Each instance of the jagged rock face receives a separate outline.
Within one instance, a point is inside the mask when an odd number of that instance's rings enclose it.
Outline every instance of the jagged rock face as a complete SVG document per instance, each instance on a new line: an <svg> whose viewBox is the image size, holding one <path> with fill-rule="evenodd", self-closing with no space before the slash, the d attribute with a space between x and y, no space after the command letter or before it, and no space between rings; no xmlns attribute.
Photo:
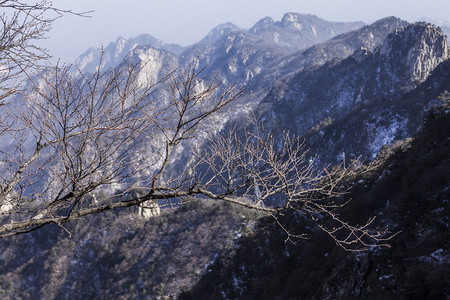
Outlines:
<svg viewBox="0 0 450 300"><path fill-rule="evenodd" d="M407 74L415 81L422 82L439 63L449 58L449 50L446 38L442 31L431 25L423 23L407 27L405 30L396 32L390 35L380 50L380 56L384 56L388 59L405 65Z"/></svg>
<svg viewBox="0 0 450 300"><path fill-rule="evenodd" d="M365 88L365 93L361 96L367 100L374 97L383 98L398 98L408 91L412 89L425 80L436 66L449 58L448 46L446 38L442 31L435 27L421 23L408 26L403 30L398 30L388 36L379 49L370 56L369 52L360 64L370 72L365 72L372 83Z"/></svg>
<svg viewBox="0 0 450 300"><path fill-rule="evenodd" d="M178 60L176 56L170 52L163 50L154 48L150 46L136 46L130 53L131 60L135 63L141 63L143 66L143 71L141 80L148 80L154 83L178 67Z"/></svg>
<svg viewBox="0 0 450 300"><path fill-rule="evenodd" d="M216 41L230 33L242 32L254 41L262 41L268 45L274 45L287 53L304 49L318 43L329 39L339 34L360 28L365 24L361 22L332 22L324 20L313 15L300 14L294 13L286 13L280 21L275 22L272 18L268 17L263 18L248 30L240 29L236 26L230 23L220 25L211 31L207 37L212 36L216 37Z"/></svg>
<svg viewBox="0 0 450 300"><path fill-rule="evenodd" d="M358 26L362 25L362 22L345 23L333 22L329 22L322 19L314 15L303 14L293 13L286 13L280 22L275 23L275 26L284 27L290 30L300 32L310 32L316 36L320 33L326 37L330 38L334 36L343 32L350 31L354 25ZM317 24L318 28L314 25Z"/></svg>
<svg viewBox="0 0 450 300"><path fill-rule="evenodd" d="M224 83L249 82L256 76L270 63L288 53L306 48L316 43L324 41L340 33L361 27L364 23L358 22L341 23L325 21L314 16L288 13L284 16L282 22L274 22L266 18L261 20L249 30L242 29L231 23L222 24L213 29L202 41L183 50L179 45L167 44L148 35L142 35L132 39L118 38L115 43L111 43L103 50L102 67L115 67L131 51L139 46L149 46L156 49L169 51L178 57L181 66L189 66L198 59L201 67L208 66L207 72L214 74L219 73L219 79ZM77 59L76 64L80 66L82 71L95 72L102 53L101 49L90 49ZM175 70L178 65L172 66Z"/></svg>
<svg viewBox="0 0 450 300"><path fill-rule="evenodd" d="M447 36L447 38L450 34L450 23L448 20L438 19L434 19L427 17L423 17L425 18L421 18L420 22L421 21L428 23L434 24L436 26L440 27L442 30Z"/></svg>
<svg viewBox="0 0 450 300"><path fill-rule="evenodd" d="M314 41L304 42L304 33L294 32L286 26L287 22L275 22L270 18L264 18L257 23L247 32L243 31L234 31L225 35L213 44L199 44L187 49L180 57L180 64L188 65L199 59L200 65L207 67L206 71L211 74L219 74L219 79L224 83L247 83L255 91L269 86L278 79L292 72L297 71L311 64L322 64L336 57L346 57L362 45L366 45L372 50L384 40L389 33L396 29L405 27L409 23L393 17L389 17L350 32L339 35L328 41L313 46L304 50L299 50L308 45L323 40L324 35L318 34ZM273 42L273 34L278 34L278 41L292 42L298 40L292 50L297 50L292 54L286 55L287 51L281 44ZM320 24L323 20L306 15L295 14L297 21L303 17L311 24ZM345 23L340 25L350 27L354 25ZM340 32L336 28L335 33ZM329 29L331 25L327 23Z"/></svg>
<svg viewBox="0 0 450 300"><path fill-rule="evenodd" d="M280 49L272 45L266 45L262 40L255 41L254 38L243 32L233 32L223 37L213 45L201 45L195 46L182 54L181 59L182 65L187 66L198 60L201 67L206 67L206 72L210 74L218 75L218 79L223 83L228 84L241 83L249 82L263 70L268 64L281 57L283 53Z"/></svg>
<svg viewBox="0 0 450 300"><path fill-rule="evenodd" d="M189 66L198 59L201 66L211 66L207 71L213 74L220 73L220 77L223 83L246 82L250 80L256 75L269 63L285 54L303 49L328 39L338 34L364 26L363 22L349 22L345 23L329 22L314 16L289 13L283 17L282 22L275 22L269 18L264 18L249 30L242 29L231 23L222 24L213 29L207 36L198 43L185 49L175 44L167 44L149 35L141 35L135 38L127 39L120 37L114 42L109 44L104 50L97 48L91 48L77 59L76 63L82 71L91 73L95 72L101 59L103 68L114 67L120 63L125 56L139 46L148 46L160 50L164 50L172 53L179 58L181 66ZM172 67L176 69L178 65Z"/></svg>
<svg viewBox="0 0 450 300"><path fill-rule="evenodd" d="M139 46L149 46L158 49L169 51L175 55L180 54L183 48L181 46L174 44L168 44L147 34L137 36L136 38L126 39L122 37L118 37L116 41L110 43L105 49L97 48L92 48L88 50L75 60L75 64L84 72L94 73L97 69L100 61L102 62L101 67L105 69L110 67L113 68L122 62L123 58L127 56L134 49Z"/></svg>
<svg viewBox="0 0 450 300"><path fill-rule="evenodd" d="M353 150L360 148L353 155L365 154L373 158L382 145L413 134L412 128L407 126L407 117L401 112L404 106L398 106L392 111L393 104L405 94L418 86L438 64L448 59L448 45L445 37L439 29L425 24L414 24L390 34L375 52L362 47L345 59L336 59L319 66L308 67L296 74L276 83L260 106L261 111L265 111L266 118L281 123L290 131L300 135L310 134L311 130L320 135L324 134L323 128L334 122L340 122L361 105L371 103L380 103L367 108L369 111L363 114L367 119L357 117L353 119L346 129L336 134L340 136L352 136L351 141L344 141L343 144L361 142L359 147L355 146ZM362 144L362 137L354 136L354 128L365 128L364 136L369 140ZM319 125L327 119L333 120L325 126ZM330 143L320 148L326 150Z"/></svg>

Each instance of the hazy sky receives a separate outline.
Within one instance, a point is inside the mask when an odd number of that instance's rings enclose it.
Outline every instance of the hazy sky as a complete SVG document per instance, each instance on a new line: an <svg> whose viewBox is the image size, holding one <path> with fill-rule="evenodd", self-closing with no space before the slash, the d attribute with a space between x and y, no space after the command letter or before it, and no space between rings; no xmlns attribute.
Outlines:
<svg viewBox="0 0 450 300"><path fill-rule="evenodd" d="M431 19L440 20L450 19L450 0L225 0L132 0L128 1L120 0L78 0L74 1L60 0L53 0L54 6L65 9L71 9L77 11L86 11L93 10L90 18L83 18L71 16L65 16L55 22L54 27L44 45L56 56L67 62L71 62L90 47L106 46L109 42L114 41L119 35L128 38L147 33L166 42L177 43L185 46L197 42L202 38L214 27L222 23L231 22L243 28L249 28L260 19L266 16L271 16L276 21L281 19L284 13L293 12L314 14L322 18L333 21L361 21L369 23L384 17L393 15L411 22L427 17Z"/></svg>

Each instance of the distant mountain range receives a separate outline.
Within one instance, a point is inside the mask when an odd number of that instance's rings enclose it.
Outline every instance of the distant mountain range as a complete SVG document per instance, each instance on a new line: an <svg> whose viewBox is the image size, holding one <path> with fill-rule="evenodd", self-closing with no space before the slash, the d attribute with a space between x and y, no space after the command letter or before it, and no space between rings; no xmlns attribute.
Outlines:
<svg viewBox="0 0 450 300"><path fill-rule="evenodd" d="M405 114L410 105L401 108L398 100L424 82L437 66L449 58L449 49L443 32L438 28L426 23L411 24L394 17L388 17L367 26L360 22L343 23L329 22L312 15L286 13L280 22L264 17L247 31L229 23L217 26L201 42L185 48L160 41L148 35L143 35L127 40L120 38L103 49L102 67L114 67L128 54L135 62L146 61L150 76L154 80L176 68L188 66L197 61L207 74L216 75L218 80L225 84L247 84L252 93L243 97L239 102L246 107L251 107L291 132L300 135L308 135L317 153L327 153L318 156L324 163L337 162L339 153L346 152L350 157L363 156L371 158L375 157L381 146L396 139L410 136L418 129L420 117L411 122ZM94 72L102 53L101 49L90 49L76 60L84 72ZM380 101L384 101L384 108L391 107L388 114L379 115L380 109L363 115L369 119L354 118L355 110L366 110ZM352 119L356 124L346 123L347 131L331 132L336 125L343 130L341 122ZM328 138L328 142L320 146L321 134ZM332 135L338 144L346 147L334 146ZM325 120L331 120L327 126L323 126ZM336 135L342 136L338 142ZM348 142L346 136L352 136ZM428 105L421 100L422 105Z"/></svg>
<svg viewBox="0 0 450 300"><path fill-rule="evenodd" d="M265 18L261 20L248 30L242 29L231 23L222 24L211 30L209 34L199 42L189 47L184 47L174 44L168 44L147 34L128 39L118 37L116 41L110 43L105 49L91 48L76 59L75 64L79 66L82 71L94 72L98 66L100 58L103 52L102 67L115 67L127 55L138 46L143 46L160 50L165 50L179 56L180 65L190 64L192 59L202 57L211 66L216 59L223 59L223 55L231 54L230 50L243 47L252 48L273 48L274 55L280 56L306 48L315 44L329 39L337 35L364 26L363 22L330 22L312 15L305 15L294 13L286 13L281 21L276 22L270 18Z"/></svg>

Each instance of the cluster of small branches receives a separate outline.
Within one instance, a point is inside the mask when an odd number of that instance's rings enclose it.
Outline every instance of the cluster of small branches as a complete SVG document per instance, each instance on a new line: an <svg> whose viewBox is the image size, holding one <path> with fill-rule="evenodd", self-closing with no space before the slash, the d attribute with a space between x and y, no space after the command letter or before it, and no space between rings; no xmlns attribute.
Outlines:
<svg viewBox="0 0 450 300"><path fill-rule="evenodd" d="M58 18L65 14L71 14L81 16L88 16L88 13L77 13L70 10L66 10L55 8L50 1L45 0L41 0L33 4L30 4L15 0L1 0L0 5L1 12L0 17L1 30L0 33L0 102L10 94L16 92L16 89L20 87L22 80L27 78L47 64L50 55L47 50L39 46L38 41L44 39L51 28L54 21Z"/></svg>
<svg viewBox="0 0 450 300"><path fill-rule="evenodd" d="M245 130L230 130L227 134L214 137L206 154L198 155L200 160L207 166L208 172L203 174L204 187L197 189L200 193L211 198L219 199L268 213L276 219L288 238L305 238L306 234L295 235L291 228L286 228L281 222L279 216L289 211L294 211L314 221L317 226L332 237L338 245L348 250L359 250L380 246L387 246L387 242L390 238L387 228L373 229L374 218L361 225L351 225L339 216L339 210L349 202L346 196L351 186L350 180L372 170L375 166L362 164L358 159L346 164L345 159L339 166L318 167L315 160L304 146L304 140L298 137L294 137L285 132L279 137L271 130L264 130L265 125L253 116L249 121L250 126Z"/></svg>

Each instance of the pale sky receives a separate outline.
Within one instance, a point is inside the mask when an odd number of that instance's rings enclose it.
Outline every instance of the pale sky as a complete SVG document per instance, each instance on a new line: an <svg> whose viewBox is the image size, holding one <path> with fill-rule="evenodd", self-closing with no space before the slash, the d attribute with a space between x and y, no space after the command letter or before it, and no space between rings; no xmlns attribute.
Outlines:
<svg viewBox="0 0 450 300"><path fill-rule="evenodd" d="M389 16L397 16L412 23L424 17L435 20L450 20L450 0L265 0L133 0L129 1L117 0L79 0L75 1L59 0L53 0L54 6L60 8L78 11L86 11L93 10L90 18L83 18L67 15L55 22L49 37L43 44L55 56L66 62L72 62L81 54L90 47L106 46L120 36L127 38L134 37L140 34L149 34L168 43L177 43L184 46L192 44L203 38L213 27L226 22L231 22L242 28L249 28L260 19L266 16L270 16L276 21L280 20L285 12L292 12L314 14L324 19L332 21L362 21L369 24L381 18Z"/></svg>

